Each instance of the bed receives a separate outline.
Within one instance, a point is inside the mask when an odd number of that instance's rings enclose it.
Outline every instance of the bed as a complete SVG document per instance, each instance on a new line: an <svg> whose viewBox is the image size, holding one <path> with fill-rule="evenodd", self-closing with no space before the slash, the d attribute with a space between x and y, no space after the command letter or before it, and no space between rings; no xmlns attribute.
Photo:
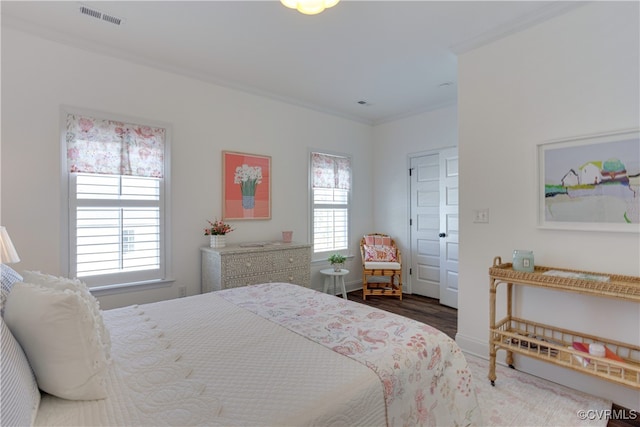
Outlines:
<svg viewBox="0 0 640 427"><path fill-rule="evenodd" d="M18 394L40 400L30 406L33 425L129 425L288 426L311 425L379 426L422 425L481 425L480 414L469 368L462 353L453 340L430 326L374 308L287 283L266 283L172 300L99 312L103 327L108 330L109 356L100 381L107 398L84 400L63 399L44 392L18 390ZM18 302L12 304L13 290L6 299L5 321L10 327ZM6 403L3 389L2 420L13 420L12 408ZM6 365L5 325L3 321L3 384L10 370Z"/></svg>

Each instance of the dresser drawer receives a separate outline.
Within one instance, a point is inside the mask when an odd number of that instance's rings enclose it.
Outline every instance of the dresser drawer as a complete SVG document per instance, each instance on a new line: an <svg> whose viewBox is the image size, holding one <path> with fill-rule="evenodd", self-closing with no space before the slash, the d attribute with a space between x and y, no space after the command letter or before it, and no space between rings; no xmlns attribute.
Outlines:
<svg viewBox="0 0 640 427"><path fill-rule="evenodd" d="M227 277L232 277L252 274L267 273L284 269L289 269L305 267L310 263L308 252L304 247L299 249L295 249L275 250L259 252L251 252L229 256L222 256L221 260L222 264L223 275Z"/></svg>
<svg viewBox="0 0 640 427"><path fill-rule="evenodd" d="M231 277L226 279L223 285L224 289L264 283L278 282L291 283L306 287L310 287L310 272L308 268L299 268L294 270L273 272L268 274L259 274Z"/></svg>

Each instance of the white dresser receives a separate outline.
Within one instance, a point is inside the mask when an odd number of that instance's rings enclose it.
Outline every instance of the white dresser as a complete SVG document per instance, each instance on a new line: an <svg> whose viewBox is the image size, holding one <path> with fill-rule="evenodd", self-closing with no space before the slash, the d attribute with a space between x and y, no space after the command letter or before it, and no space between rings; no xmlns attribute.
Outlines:
<svg viewBox="0 0 640 427"><path fill-rule="evenodd" d="M297 284L306 287L310 286L311 245L298 243L282 243L278 242L258 247L229 246L221 248L215 248L205 247L201 248L202 260L202 293L218 290L268 282L284 282Z"/></svg>

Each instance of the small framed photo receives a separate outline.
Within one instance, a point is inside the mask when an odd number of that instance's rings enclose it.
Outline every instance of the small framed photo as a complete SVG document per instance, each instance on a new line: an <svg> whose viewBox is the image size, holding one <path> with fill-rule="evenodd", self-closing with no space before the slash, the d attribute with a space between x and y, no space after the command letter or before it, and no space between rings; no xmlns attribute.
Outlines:
<svg viewBox="0 0 640 427"><path fill-rule="evenodd" d="M538 224L540 228L610 231L640 232L640 130L628 130L603 134L559 140L538 145Z"/></svg>
<svg viewBox="0 0 640 427"><path fill-rule="evenodd" d="M267 156L227 151L222 151L223 169L223 220L271 219L271 157Z"/></svg>

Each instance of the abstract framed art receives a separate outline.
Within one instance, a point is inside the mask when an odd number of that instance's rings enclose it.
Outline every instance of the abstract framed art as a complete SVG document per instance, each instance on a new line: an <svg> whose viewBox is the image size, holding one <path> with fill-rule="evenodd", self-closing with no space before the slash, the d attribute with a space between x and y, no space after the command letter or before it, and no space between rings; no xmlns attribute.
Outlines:
<svg viewBox="0 0 640 427"><path fill-rule="evenodd" d="M615 231L640 232L640 131L635 129L547 142L538 146L538 227L543 228L574 230Z"/></svg>
<svg viewBox="0 0 640 427"><path fill-rule="evenodd" d="M267 156L228 151L222 151L223 169L223 220L271 219L271 157Z"/></svg>

